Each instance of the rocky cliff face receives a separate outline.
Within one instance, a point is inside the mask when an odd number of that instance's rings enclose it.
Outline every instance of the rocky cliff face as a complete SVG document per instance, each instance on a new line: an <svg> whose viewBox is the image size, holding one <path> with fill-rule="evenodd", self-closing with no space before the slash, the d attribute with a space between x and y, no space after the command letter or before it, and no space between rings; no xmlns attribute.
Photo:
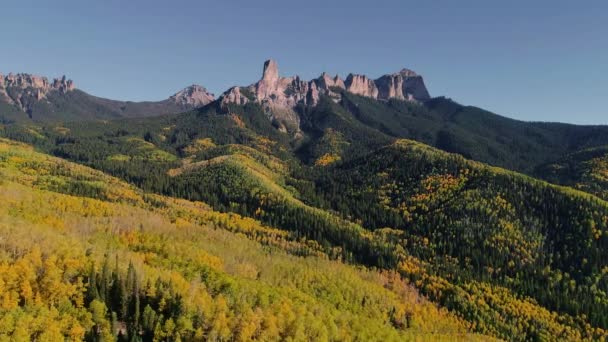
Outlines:
<svg viewBox="0 0 608 342"><path fill-rule="evenodd" d="M385 75L375 80L371 79L364 75L349 74L345 81L338 76L332 77L325 72L318 78L311 81L300 80L299 76L281 78L276 61L269 60L264 63L262 78L257 82L247 87L241 88L235 87L230 89L221 96L221 102L224 106L229 103L243 104L251 100L258 102L266 109L270 119L276 119L276 112L287 113L299 104L315 106L318 102L320 95L327 95L339 102L341 89L351 93L380 100L397 99L411 101L427 101L430 97L422 77L410 70L404 69L397 73ZM282 118L289 120L292 125L299 122L298 116L294 113ZM242 88L253 94L254 99L248 99L240 93Z"/></svg>
<svg viewBox="0 0 608 342"><path fill-rule="evenodd" d="M250 101L254 101L262 105L269 118L281 131L299 133L300 117L293 109L299 104L313 106L317 104L321 95L327 95L336 101L340 101L340 91L343 90L355 94L381 100L387 100L393 98L411 101L424 101L430 98L421 76L410 70L404 69L397 73L383 76L375 80L370 79L364 75L349 74L345 81L338 76L332 77L325 73L318 78L311 81L303 81L299 76L287 77L280 77L277 63L273 60L269 60L264 63L262 77L259 81L247 87L234 87L225 92L220 98L221 105L226 108L229 103L242 105ZM246 97L242 91L252 94L252 97Z"/></svg>
<svg viewBox="0 0 608 342"><path fill-rule="evenodd" d="M269 118L278 129L284 132L299 133L300 119L298 115L293 109L297 104L302 103L306 104L309 102L310 82L303 81L298 76L292 77L280 77L277 64L274 60L269 60L264 63L262 78L257 82L249 86L241 88L237 87L231 88L220 97L220 103L225 109L227 104L233 103L242 105L250 101L254 101L260 104L264 109ZM250 94L252 98L247 97L244 93Z"/></svg>
<svg viewBox="0 0 608 342"><path fill-rule="evenodd" d="M45 77L21 73L17 74L10 73L7 77L0 74L0 99L10 104L15 105L23 111L30 111L33 103L45 99L50 92L57 91L64 94L75 89L74 84L72 80L68 80L64 75L62 78L54 79L52 83Z"/></svg>
<svg viewBox="0 0 608 342"><path fill-rule="evenodd" d="M321 76L317 79L314 81L320 89L327 90L329 92L330 88L334 88L345 89L345 84L343 80L337 75L333 78L328 75L327 73L323 72Z"/></svg>
<svg viewBox="0 0 608 342"><path fill-rule="evenodd" d="M345 82L346 90L351 93L359 95L376 99L378 98L378 90L374 81L373 81L366 76L362 75L349 74Z"/></svg>
<svg viewBox="0 0 608 342"><path fill-rule="evenodd" d="M249 102L249 98L242 94L240 87L233 87L228 90L221 95L220 102L222 107L226 107L226 105L230 103L240 105L244 105Z"/></svg>
<svg viewBox="0 0 608 342"><path fill-rule="evenodd" d="M403 100L414 100L425 101L431 98L424 84L422 77L418 75L414 72L408 69L402 69L400 72L383 76L374 81L378 89L378 99L387 100L391 98L395 98Z"/></svg>
<svg viewBox="0 0 608 342"><path fill-rule="evenodd" d="M203 106L213 101L215 97L212 93L208 92L207 89L199 85L191 85L178 92L169 98L169 100L177 104L186 108L194 108Z"/></svg>

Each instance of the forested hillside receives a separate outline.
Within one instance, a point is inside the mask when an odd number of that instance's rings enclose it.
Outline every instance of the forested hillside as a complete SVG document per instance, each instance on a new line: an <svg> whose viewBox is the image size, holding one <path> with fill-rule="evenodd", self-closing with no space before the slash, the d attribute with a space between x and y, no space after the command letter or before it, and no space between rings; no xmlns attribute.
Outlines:
<svg viewBox="0 0 608 342"><path fill-rule="evenodd" d="M103 171L129 183L136 199L128 205L166 216L171 228L194 216L199 224L236 232L263 244L251 250L272 251L272 256L253 266L258 275L276 256L275 250L312 260L329 259L328 265L348 264L393 279L382 284L397 282L450 312L447 335L469 331L506 340L605 340L608 327L608 204L603 200L602 161L607 128L520 122L440 98L421 103L396 100L379 101L343 92L339 100L324 95L315 106L297 106L301 131L294 133L277 124L261 104L250 102L244 105L212 103L198 110L177 115L141 119L40 125L14 124L0 126L0 135L27 143L44 152ZM125 301L104 291L128 278L128 265L121 265L108 277L117 253L125 261L122 252L101 252L119 243L102 234L92 236L77 232L99 248L84 269L95 274L83 277L83 284L94 284L110 323L133 329L144 323L125 322ZM163 268L173 264L189 282L197 271L188 267L194 251L211 247L191 236L162 231L157 239L180 248L163 251L158 241L153 253L164 253ZM30 184L37 188L113 202L124 198L104 189L103 184L83 178L57 180L54 174ZM411 337L407 315L396 317L391 304L377 310L377 329L390 338ZM340 331L355 331L352 336L384 337L355 329L355 318L346 321L325 316L324 326L330 339L347 339ZM368 298L335 307L355 314L368 305ZM169 315L149 299L150 308L167 321ZM306 294L315 300L328 290L318 288ZM209 339L210 326L191 324ZM326 283L355 286L337 276ZM528 175L535 175L570 187L554 185ZM480 162L503 166L530 174L522 174ZM33 170L31 176L46 177L45 171ZM250 258L222 253L218 258ZM240 309L228 306L235 320ZM143 261L133 267L139 278ZM137 252L147 253L151 247L138 247ZM191 235L203 228L187 228ZM130 298L143 297L139 289ZM262 320L256 331L266 328ZM427 334L426 327L414 334ZM331 271L319 268L319 275ZM297 258L293 269L301 267ZM301 280L285 277L296 284Z"/></svg>
<svg viewBox="0 0 608 342"><path fill-rule="evenodd" d="M388 102L376 101L344 92L342 105L349 110L362 122L394 138L405 138L419 141L446 151L460 154L467 158L526 173L533 173L535 166L552 161L566 154L590 147L608 144L608 126L581 126L558 123L526 122L507 118L473 106L465 106L443 97L434 98L422 104L411 103L392 99Z"/></svg>
<svg viewBox="0 0 608 342"><path fill-rule="evenodd" d="M0 144L0 277L0 339L49 341L86 339L91 341L214 340L390 340L426 339L431 340L488 339L468 332L470 324L428 301L394 271L349 266L330 258L319 244L239 215L218 213L201 202L191 202L143 193L139 189L96 171L35 152L28 146L1 139Z"/></svg>
<svg viewBox="0 0 608 342"><path fill-rule="evenodd" d="M603 199L608 200L608 146L601 146L582 150L565 156L555 161L539 166L535 171L535 175L542 177L553 183L562 184L590 193L594 194Z"/></svg>

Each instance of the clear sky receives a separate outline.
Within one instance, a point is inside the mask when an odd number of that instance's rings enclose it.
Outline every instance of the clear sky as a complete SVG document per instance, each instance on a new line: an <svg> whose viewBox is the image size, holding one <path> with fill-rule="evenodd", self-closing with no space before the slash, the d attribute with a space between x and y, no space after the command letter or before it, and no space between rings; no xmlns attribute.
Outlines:
<svg viewBox="0 0 608 342"><path fill-rule="evenodd" d="M464 104L475 105L503 115L524 120L608 124L608 8L608 1L564 1L560 0L486 1L354 1L309 0L291 1L137 1L133 0L79 1L21 1L4 1L0 7L0 73L24 72L56 77L65 74L74 80L77 87L97 96L127 100L161 100L192 83L204 85L217 95L233 85L249 85L260 77L263 61L271 57L277 60L281 75L297 74L306 80L316 77L323 71L344 76L353 71L375 77L407 67L423 75L432 96L444 95Z"/></svg>

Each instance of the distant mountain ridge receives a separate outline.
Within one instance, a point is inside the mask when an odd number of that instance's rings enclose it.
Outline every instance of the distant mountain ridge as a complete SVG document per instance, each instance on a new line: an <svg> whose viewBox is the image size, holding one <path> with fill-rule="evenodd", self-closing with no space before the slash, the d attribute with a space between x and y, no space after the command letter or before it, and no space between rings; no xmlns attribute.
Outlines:
<svg viewBox="0 0 608 342"><path fill-rule="evenodd" d="M350 73L344 81L338 75L331 77L325 72L319 77L310 81L302 80L299 76L283 77L279 75L278 65L275 60L269 59L264 64L262 78L257 82L245 87L233 87L221 95L219 100L224 107L229 104L243 105L249 102L260 103L272 120L276 122L281 131L293 131L299 134L300 116L293 110L299 105L315 107L319 102L321 96L329 96L336 102L341 101L341 91L384 101L392 99L404 100L414 102L423 102L429 100L430 96L422 77L409 69L402 69L399 73L387 74L375 80L371 80L368 76Z"/></svg>
<svg viewBox="0 0 608 342"><path fill-rule="evenodd" d="M101 120L121 118L153 116L178 113L201 107L214 101L216 97L201 85L192 85L181 90L165 100L137 102L112 100L94 96L76 88L74 82L64 76L50 81L45 77L23 73L15 74L11 73L6 76L0 75L0 120L5 121L20 121L29 119L40 122ZM285 77L280 76L277 62L269 58L264 64L262 79L248 86L236 86L229 89L219 97L220 104L224 107L229 104L243 105L249 102L255 102L261 104L267 114L281 131L299 132L301 119L294 109L298 106L317 106L321 96L331 96L335 102L340 101L342 91L382 101L394 99L416 102L424 102L431 98L422 77L413 71L405 68L398 72L384 75L374 80L364 75L351 73L344 80L338 76L331 77L324 71L318 78L308 81L302 80L299 76Z"/></svg>
<svg viewBox="0 0 608 342"><path fill-rule="evenodd" d="M64 76L50 81L45 77L23 73L15 74L11 73L6 76L0 75L0 119L5 122L31 120L42 122L92 120L101 119L111 119L131 117L143 117L178 113L204 106L214 100L214 95L199 85L192 85L181 90L165 100L137 102L112 100L98 97L89 94L76 88L74 82Z"/></svg>

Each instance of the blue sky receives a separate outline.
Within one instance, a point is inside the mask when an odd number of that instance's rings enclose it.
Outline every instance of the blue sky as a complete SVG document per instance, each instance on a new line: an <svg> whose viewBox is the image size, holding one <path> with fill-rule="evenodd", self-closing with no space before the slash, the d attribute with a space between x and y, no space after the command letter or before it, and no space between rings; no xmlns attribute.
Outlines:
<svg viewBox="0 0 608 342"><path fill-rule="evenodd" d="M608 93L608 1L382 1L150 1L33 1L23 0L3 2L0 20L0 73L25 72L55 77L65 74L74 80L77 87L97 96L127 100L161 100L192 83L202 84L217 95L232 85L248 85L260 77L263 61L271 57L277 60L281 75L297 74L306 79L315 78L323 71L344 76L351 72L362 73L375 77L407 67L423 75L432 96L445 95L461 103L478 106L506 116L524 120L608 124L608 107L604 103Z"/></svg>

